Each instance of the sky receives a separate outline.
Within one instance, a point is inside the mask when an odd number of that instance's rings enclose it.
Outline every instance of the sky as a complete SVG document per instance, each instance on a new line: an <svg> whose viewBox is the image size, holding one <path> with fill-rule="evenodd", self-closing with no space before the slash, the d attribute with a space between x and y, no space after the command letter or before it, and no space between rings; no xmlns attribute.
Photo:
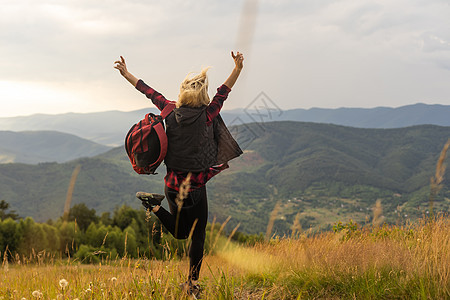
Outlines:
<svg viewBox="0 0 450 300"><path fill-rule="evenodd" d="M130 111L151 106L150 102L126 81L113 66L120 55L125 57L129 71L172 100L176 100L181 82L189 72L196 72L209 65L210 96L223 83L233 68L230 51L242 51L245 57L244 68L223 109L251 108L262 92L280 109L306 108L373 107L383 106L396 107L420 102L425 103L450 105L450 2L446 0L299 0L295 1L285 0L182 0L167 1L159 0L0 0L0 118L39 113L93 112L112 110Z"/></svg>

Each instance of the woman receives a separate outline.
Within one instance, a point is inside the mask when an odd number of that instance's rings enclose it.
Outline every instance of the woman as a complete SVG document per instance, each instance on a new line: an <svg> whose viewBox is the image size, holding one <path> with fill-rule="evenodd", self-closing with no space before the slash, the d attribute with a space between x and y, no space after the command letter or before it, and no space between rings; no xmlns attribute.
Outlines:
<svg viewBox="0 0 450 300"><path fill-rule="evenodd" d="M189 250L190 266L188 281L183 285L188 293L199 293L199 287L197 283L202 262L208 212L206 186L207 181L224 169L228 167L227 162L243 153L226 128L219 114L224 102L239 76L243 66L243 55L238 51L236 55L231 51L235 66L231 73L222 86L217 89L217 93L211 102L207 93L208 88L207 69L203 69L200 74L192 77L188 75L181 84L176 107L166 118L166 132L168 139L168 147L165 163L167 167L167 173L165 177L165 194L168 200L170 212L160 206L163 195L139 192L135 195L143 201L144 207L151 209L173 236L179 239L187 239L193 227L191 246ZM130 73L127 69L124 58L120 56L121 60L115 62L115 68L138 90L147 96L161 111L170 101ZM177 204L180 187L183 181L188 181L188 194L182 197L183 204L180 211Z"/></svg>

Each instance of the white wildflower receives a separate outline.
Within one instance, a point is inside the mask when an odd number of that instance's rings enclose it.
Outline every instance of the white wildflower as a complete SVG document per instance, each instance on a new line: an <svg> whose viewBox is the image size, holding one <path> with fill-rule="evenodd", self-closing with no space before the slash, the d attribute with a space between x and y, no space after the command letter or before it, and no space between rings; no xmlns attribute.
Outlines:
<svg viewBox="0 0 450 300"><path fill-rule="evenodd" d="M36 298L39 298L40 296L40 292L36 290L32 292L32 296Z"/></svg>
<svg viewBox="0 0 450 300"><path fill-rule="evenodd" d="M118 280L117 279L116 277L112 277L111 280L112 283L114 283Z"/></svg>
<svg viewBox="0 0 450 300"><path fill-rule="evenodd" d="M59 282L60 287L64 290L68 285L68 281L67 280L63 278L63 280L62 278Z"/></svg>

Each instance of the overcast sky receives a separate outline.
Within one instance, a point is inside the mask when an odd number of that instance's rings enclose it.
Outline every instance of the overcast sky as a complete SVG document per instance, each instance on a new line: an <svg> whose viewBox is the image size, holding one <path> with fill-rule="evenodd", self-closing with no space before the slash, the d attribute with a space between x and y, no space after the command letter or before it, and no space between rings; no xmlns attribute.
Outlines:
<svg viewBox="0 0 450 300"><path fill-rule="evenodd" d="M260 1L245 11L245 1L193 0L174 1L124 0L0 0L0 117L44 113L83 112L114 110L128 111L149 106L149 102L113 69L113 62L123 55L130 71L170 99L176 100L180 82L191 71L199 71L202 66L210 66L210 95L224 81L233 67L230 50L241 50L245 52L245 66L242 74L225 105L225 109L243 108L251 104L254 98L263 92L282 109L320 107L324 108L389 106L396 107L419 102L450 105L450 6L448 0L344 0L340 1L308 0L289 1L285 0ZM243 10L247 18L241 18Z"/></svg>

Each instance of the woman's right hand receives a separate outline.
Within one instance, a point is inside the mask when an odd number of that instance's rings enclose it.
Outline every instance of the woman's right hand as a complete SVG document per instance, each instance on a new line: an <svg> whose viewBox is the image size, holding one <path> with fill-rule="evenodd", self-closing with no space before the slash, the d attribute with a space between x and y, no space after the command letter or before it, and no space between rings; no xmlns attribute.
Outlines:
<svg viewBox="0 0 450 300"><path fill-rule="evenodd" d="M138 83L138 79L127 70L127 66L126 65L125 60L121 55L120 57L120 62L119 60L114 62L115 65L114 68L119 70L121 75L134 86L136 87L137 83Z"/></svg>
<svg viewBox="0 0 450 300"><path fill-rule="evenodd" d="M114 68L119 70L121 75L125 77L128 72L126 65L125 60L121 55L120 58L120 62L119 60L114 62L115 65Z"/></svg>

